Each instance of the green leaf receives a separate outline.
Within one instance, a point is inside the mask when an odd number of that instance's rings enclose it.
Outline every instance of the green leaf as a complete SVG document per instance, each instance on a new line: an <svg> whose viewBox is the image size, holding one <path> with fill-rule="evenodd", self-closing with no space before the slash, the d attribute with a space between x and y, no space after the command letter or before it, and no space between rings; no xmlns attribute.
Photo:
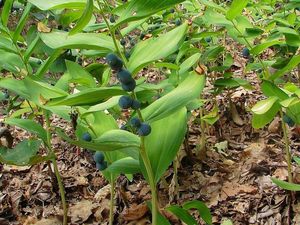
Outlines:
<svg viewBox="0 0 300 225"><path fill-rule="evenodd" d="M167 206L166 210L171 212L172 213L182 221L187 224L190 225L196 225L198 224L196 220L190 215L188 211L176 205L168 207Z"/></svg>
<svg viewBox="0 0 300 225"><path fill-rule="evenodd" d="M243 10L246 6L249 0L233 0L232 4L231 4L230 8L227 12L226 17L228 20L232 20L236 18L237 16L241 14Z"/></svg>
<svg viewBox="0 0 300 225"><path fill-rule="evenodd" d="M184 203L182 207L187 210L192 209L197 209L201 217L207 224L212 225L212 216L209 208L203 202L196 200L192 200L194 201L191 201Z"/></svg>
<svg viewBox="0 0 300 225"><path fill-rule="evenodd" d="M200 53L195 53L197 54L194 54L184 61L180 66L179 75L180 75L186 72L192 68L199 60L201 55Z"/></svg>
<svg viewBox="0 0 300 225"><path fill-rule="evenodd" d="M13 5L14 0L6 0L5 2L4 0L4 5L2 10L1 11L1 19L2 25L7 26L9 17L10 15L11 9Z"/></svg>
<svg viewBox="0 0 300 225"><path fill-rule="evenodd" d="M88 24L92 17L93 13L94 6L93 4L93 0L87 0L87 2L86 7L82 15L78 21L77 21L76 25L69 33L69 35L73 35L83 30L86 25Z"/></svg>
<svg viewBox="0 0 300 225"><path fill-rule="evenodd" d="M103 87L99 88L92 88L86 89L78 93L72 95L66 96L68 97L54 99L48 103L49 106L58 105L76 106L85 105L93 105L114 96L122 95L127 94L126 92L122 90L118 87Z"/></svg>
<svg viewBox="0 0 300 225"><path fill-rule="evenodd" d="M22 71L25 71L25 66L20 56L14 53L8 52L1 49L0 50L0 56L1 54L0 61L0 70L5 69L12 72L16 74L18 74Z"/></svg>
<svg viewBox="0 0 300 225"><path fill-rule="evenodd" d="M263 93L268 97L276 96L277 97L281 100L284 100L288 98L288 95L273 83L270 83L272 82L264 80L261 86L261 88Z"/></svg>
<svg viewBox="0 0 300 225"><path fill-rule="evenodd" d="M16 145L16 147L12 149L9 149L5 147L0 147L0 162L5 164L12 165L23 166L35 164L38 160L37 156L36 155L39 149L39 147L41 143L41 141L37 140L24 140Z"/></svg>
<svg viewBox="0 0 300 225"><path fill-rule="evenodd" d="M118 103L118 102L121 96L115 96L111 98L104 102L90 107L86 112L82 114L82 117L84 117L91 113L99 111L101 111L109 109L119 104Z"/></svg>
<svg viewBox="0 0 300 225"><path fill-rule="evenodd" d="M103 134L98 138L95 139L91 142L82 141L74 140L70 138L66 135L64 133L61 129L57 128L56 131L59 136L68 142L74 145L91 150L96 151L101 151L106 152L119 150L120 151L126 152L129 156L134 157L136 157L136 153L139 149L140 147L140 138L137 136L129 132L121 130L112 130L108 131Z"/></svg>
<svg viewBox="0 0 300 225"><path fill-rule="evenodd" d="M278 97L276 96L272 96L267 99L259 101L258 103L254 105L254 106L251 110L253 113L261 115L262 114L264 114L272 108L274 104L278 102Z"/></svg>
<svg viewBox="0 0 300 225"><path fill-rule="evenodd" d="M201 57L201 62L207 62L213 60L215 60L218 56L224 49L224 47L218 46L213 46L209 48L208 48Z"/></svg>
<svg viewBox="0 0 300 225"><path fill-rule="evenodd" d="M118 174L135 174L140 172L140 168L139 161L130 157L125 157L127 158L123 158L112 163L106 170L107 171L111 173Z"/></svg>
<svg viewBox="0 0 300 225"><path fill-rule="evenodd" d="M78 33L70 36L69 37L68 32L57 31L53 31L55 32L47 33L41 33L40 36L43 42L48 46L53 49L85 49L104 50L108 52L113 51L115 51L115 47L113 43L112 38L107 35L102 34L90 33Z"/></svg>
<svg viewBox="0 0 300 225"><path fill-rule="evenodd" d="M70 82L80 84L84 86L91 87L91 88L96 87L96 83L94 79L91 75L90 73L89 73L85 70L79 65L75 62L66 60L66 66L71 78L68 82Z"/></svg>
<svg viewBox="0 0 300 225"><path fill-rule="evenodd" d="M128 69L135 75L140 69L153 62L168 56L176 51L179 47L180 42L182 41L186 33L188 27L186 23L164 34L157 38L154 37L138 43L133 50L133 52L130 57L128 64Z"/></svg>
<svg viewBox="0 0 300 225"><path fill-rule="evenodd" d="M283 68L279 70L272 75L271 75L270 79L273 80L274 80L282 76L290 71L296 67L300 62L300 55L296 55L292 57L292 58L287 65Z"/></svg>
<svg viewBox="0 0 300 225"><path fill-rule="evenodd" d="M193 71L189 75L179 86L164 96L160 98L147 107L142 111L143 118L147 121L152 122L163 118L173 113L179 109L187 105L189 101L190 101L200 96L205 84L205 76L200 75Z"/></svg>
<svg viewBox="0 0 300 225"><path fill-rule="evenodd" d="M119 18L116 22L114 27L118 27L122 24L132 21L139 20L149 16L153 15L157 12L161 11L164 9L171 7L176 4L183 2L185 0L166 0L162 1L160 0L146 0L142 1L138 0L132 0L120 6L114 10L113 9L113 14L115 14L119 16Z"/></svg>
<svg viewBox="0 0 300 225"><path fill-rule="evenodd" d="M30 132L34 133L40 137L46 144L47 140L47 134L44 128L39 124L29 119L20 119L15 118L11 119L7 119L6 118L5 123L13 126L17 126Z"/></svg>
<svg viewBox="0 0 300 225"><path fill-rule="evenodd" d="M42 10L62 9L65 8L76 9L80 9L84 8L86 4L86 0L53 0L49 1L33 0L31 0L27 1L31 3Z"/></svg>
<svg viewBox="0 0 300 225"><path fill-rule="evenodd" d="M150 124L152 130L149 136L145 137L145 146L147 154L150 160L155 180L157 183L161 177L167 169L174 159L183 141L186 132L187 114L186 108L179 109L180 110L165 118ZM143 172L146 178L146 172L143 167Z"/></svg>
<svg viewBox="0 0 300 225"><path fill-rule="evenodd" d="M251 54L256 55L260 54L261 53L266 49L272 46L277 45L283 44L285 42L278 40L274 40L270 41L265 41L261 44L255 46L255 47L250 50Z"/></svg>
<svg viewBox="0 0 300 225"><path fill-rule="evenodd" d="M298 157L293 157L294 161L298 164L299 167L300 165L300 158Z"/></svg>
<svg viewBox="0 0 300 225"><path fill-rule="evenodd" d="M278 186L286 190L293 191L300 191L300 184L288 183L290 182L283 181L275 178L271 178L272 181Z"/></svg>
<svg viewBox="0 0 300 225"><path fill-rule="evenodd" d="M19 38L20 34L26 23L31 9L32 8L32 4L28 3L25 8L23 13L15 30L13 34L13 42L16 43Z"/></svg>

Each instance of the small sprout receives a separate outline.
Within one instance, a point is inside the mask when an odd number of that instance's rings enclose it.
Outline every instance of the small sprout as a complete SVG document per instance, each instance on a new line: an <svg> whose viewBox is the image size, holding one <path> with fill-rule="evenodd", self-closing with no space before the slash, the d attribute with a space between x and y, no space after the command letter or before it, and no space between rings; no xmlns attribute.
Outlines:
<svg viewBox="0 0 300 225"><path fill-rule="evenodd" d="M118 71L122 69L123 65L123 63L121 59L116 55L112 53L108 54L106 57L106 61L110 67L114 70Z"/></svg>
<svg viewBox="0 0 300 225"><path fill-rule="evenodd" d="M133 79L131 73L127 70L126 69L122 69L117 73L117 77L122 84L128 84L134 81L132 81Z"/></svg>
<svg viewBox="0 0 300 225"><path fill-rule="evenodd" d="M90 142L92 141L92 139L91 135L87 132L86 132L82 135L82 139L85 141Z"/></svg>
<svg viewBox="0 0 300 225"><path fill-rule="evenodd" d="M146 136L150 134L151 133L151 129L150 125L146 123L142 123L138 129L138 131L137 131L139 136Z"/></svg>
<svg viewBox="0 0 300 225"><path fill-rule="evenodd" d="M120 107L123 109L127 109L131 107L133 102L133 99L129 96L123 96L119 99L119 103L118 101Z"/></svg>
<svg viewBox="0 0 300 225"><path fill-rule="evenodd" d="M249 58L250 54L250 50L248 48L244 48L242 51L242 56L245 58Z"/></svg>
<svg viewBox="0 0 300 225"><path fill-rule="evenodd" d="M98 151L94 154L93 158L96 163L102 163L104 161L105 157L103 153L104 152L100 152Z"/></svg>
<svg viewBox="0 0 300 225"><path fill-rule="evenodd" d="M140 109L141 105L141 103L137 100L133 100L132 106L132 110L133 109L135 110Z"/></svg>
<svg viewBox="0 0 300 225"><path fill-rule="evenodd" d="M96 167L99 171L103 171L104 170L107 168L107 163L108 162L104 161L101 163L96 163Z"/></svg>
<svg viewBox="0 0 300 225"><path fill-rule="evenodd" d="M136 81L132 78L131 82L126 84L122 84L122 89L125 91L130 92L134 90L136 86Z"/></svg>
<svg viewBox="0 0 300 225"><path fill-rule="evenodd" d="M140 119L135 117L131 119L130 122L130 123L133 127L138 128L141 126L141 121L139 120Z"/></svg>

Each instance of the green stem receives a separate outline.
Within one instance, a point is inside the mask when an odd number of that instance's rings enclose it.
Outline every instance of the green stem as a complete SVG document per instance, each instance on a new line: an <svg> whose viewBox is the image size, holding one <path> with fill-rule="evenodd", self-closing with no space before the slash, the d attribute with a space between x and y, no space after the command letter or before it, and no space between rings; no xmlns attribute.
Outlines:
<svg viewBox="0 0 300 225"><path fill-rule="evenodd" d="M288 133L286 125L283 119L283 113L281 109L280 112L281 120L283 132L285 145L285 149L286 159L288 167L288 181L289 183L293 183L292 174L292 168L291 157L289 145Z"/></svg>
<svg viewBox="0 0 300 225"><path fill-rule="evenodd" d="M47 132L47 143L45 143L47 147L49 152L48 153L49 155L53 155L52 160L51 159L54 168L54 172L58 183L59 189L60 194L63 208L63 225L67 225L67 216L68 210L65 196L65 192L63 184L58 167L57 163L56 156L51 146L51 128L49 115L45 110L44 112L44 116L46 120Z"/></svg>

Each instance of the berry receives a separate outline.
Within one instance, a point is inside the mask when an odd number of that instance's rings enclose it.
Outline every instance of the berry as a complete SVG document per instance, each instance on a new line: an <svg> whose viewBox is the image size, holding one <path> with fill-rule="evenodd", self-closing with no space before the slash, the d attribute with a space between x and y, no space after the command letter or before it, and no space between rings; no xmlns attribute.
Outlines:
<svg viewBox="0 0 300 225"><path fill-rule="evenodd" d="M175 24L177 26L181 25L181 20L180 19L176 19Z"/></svg>
<svg viewBox="0 0 300 225"><path fill-rule="evenodd" d="M122 89L125 91L130 92L134 90L136 86L136 82L133 78L130 82L131 83L123 84L122 85Z"/></svg>
<svg viewBox="0 0 300 225"><path fill-rule="evenodd" d="M91 135L87 132L86 132L82 135L82 139L85 141L90 142L92 141L92 139Z"/></svg>
<svg viewBox="0 0 300 225"><path fill-rule="evenodd" d="M141 121L137 118L135 117L131 119L130 122L130 123L133 127L138 128L141 126Z"/></svg>
<svg viewBox="0 0 300 225"><path fill-rule="evenodd" d="M125 56L128 60L129 59L131 54L129 54L131 53L127 51L125 52Z"/></svg>
<svg viewBox="0 0 300 225"><path fill-rule="evenodd" d="M176 10L172 8L171 10L170 8L170 13L174 13L175 11Z"/></svg>
<svg viewBox="0 0 300 225"><path fill-rule="evenodd" d="M124 46L126 45L126 40L125 39L121 39L120 42L121 45Z"/></svg>
<svg viewBox="0 0 300 225"><path fill-rule="evenodd" d="M125 69L121 69L117 74L117 77L122 84L127 84L131 83L133 79L130 72L129 71Z"/></svg>
<svg viewBox="0 0 300 225"><path fill-rule="evenodd" d="M111 53L106 56L106 60L108 64L113 70L117 70L117 71L121 69L122 69L123 65L123 63L121 59L116 55L112 53Z"/></svg>
<svg viewBox="0 0 300 225"><path fill-rule="evenodd" d="M94 154L93 158L96 163L102 163L103 162L105 157L103 153L102 152L98 152L98 151Z"/></svg>
<svg viewBox="0 0 300 225"><path fill-rule="evenodd" d="M123 109L127 109L131 107L133 102L133 99L129 96L123 96L119 99L119 103L118 101L120 107Z"/></svg>
<svg viewBox="0 0 300 225"><path fill-rule="evenodd" d="M138 131L137 131L139 136L146 136L150 134L151 133L151 129L150 125L146 123L142 123L138 129Z"/></svg>
<svg viewBox="0 0 300 225"><path fill-rule="evenodd" d="M115 23L115 18L112 14L109 19L111 23Z"/></svg>
<svg viewBox="0 0 300 225"><path fill-rule="evenodd" d="M107 168L107 163L108 162L104 161L101 163L96 163L96 167L99 171L103 171L104 170Z"/></svg>
<svg viewBox="0 0 300 225"><path fill-rule="evenodd" d="M207 43L210 43L212 39L211 37L206 37L205 40Z"/></svg>
<svg viewBox="0 0 300 225"><path fill-rule="evenodd" d="M145 36L145 33L141 33L140 36L140 40L143 40Z"/></svg>
<svg viewBox="0 0 300 225"><path fill-rule="evenodd" d="M245 58L249 58L250 54L250 52L248 48L244 48L242 51L242 56Z"/></svg>
<svg viewBox="0 0 300 225"><path fill-rule="evenodd" d="M283 121L288 124L289 127L293 127L295 124L295 123L289 116L285 114L283 117Z"/></svg>
<svg viewBox="0 0 300 225"><path fill-rule="evenodd" d="M131 105L132 109L136 110L140 108L141 107L141 103L139 101L135 100L133 100L132 107Z"/></svg>

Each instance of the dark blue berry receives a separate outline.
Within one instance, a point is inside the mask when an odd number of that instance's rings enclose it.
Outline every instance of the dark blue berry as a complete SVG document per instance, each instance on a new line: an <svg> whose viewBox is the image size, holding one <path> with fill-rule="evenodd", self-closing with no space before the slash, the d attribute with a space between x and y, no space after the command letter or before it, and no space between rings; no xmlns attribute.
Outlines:
<svg viewBox="0 0 300 225"><path fill-rule="evenodd" d="M88 142L92 141L92 139L91 135L87 132L85 132L82 136L82 138L83 140Z"/></svg>
<svg viewBox="0 0 300 225"><path fill-rule="evenodd" d="M140 36L140 40L143 40L145 36L145 33L141 33Z"/></svg>
<svg viewBox="0 0 300 225"><path fill-rule="evenodd" d="M146 136L150 134L151 133L151 129L150 125L146 123L142 123L138 129L138 131L137 131L139 136Z"/></svg>
<svg viewBox="0 0 300 225"><path fill-rule="evenodd" d="M125 56L128 60L129 59L131 54L129 54L131 53L127 51L125 52Z"/></svg>
<svg viewBox="0 0 300 225"><path fill-rule="evenodd" d="M124 46L126 45L126 40L125 39L121 39L120 42L121 45Z"/></svg>
<svg viewBox="0 0 300 225"><path fill-rule="evenodd" d="M205 40L208 44L209 43L212 41L212 38L210 37L206 37Z"/></svg>
<svg viewBox="0 0 300 225"><path fill-rule="evenodd" d="M131 107L133 102L133 99L129 96L123 96L119 99L119 103L118 101L120 107L123 109L127 109Z"/></svg>
<svg viewBox="0 0 300 225"><path fill-rule="evenodd" d="M103 162L105 157L103 153L98 151L94 154L93 158L96 163L102 163Z"/></svg>
<svg viewBox="0 0 300 225"><path fill-rule="evenodd" d="M106 56L106 60L108 64L113 70L117 70L117 71L121 69L122 69L123 65L123 63L121 59L116 55L112 53L111 53Z"/></svg>
<svg viewBox="0 0 300 225"><path fill-rule="evenodd" d="M292 119L293 118L291 118L287 115L285 114L283 117L283 121L288 124L289 127L292 127L296 124L295 123Z"/></svg>
<svg viewBox="0 0 300 225"><path fill-rule="evenodd" d="M109 19L111 23L115 23L115 19L114 15L111 15Z"/></svg>
<svg viewBox="0 0 300 225"><path fill-rule="evenodd" d="M250 54L250 50L248 48L244 48L242 51L242 56L245 58L249 58Z"/></svg>
<svg viewBox="0 0 300 225"><path fill-rule="evenodd" d="M127 70L126 69L122 69L117 73L117 77L122 84L128 84L134 81L132 81L133 79L131 73Z"/></svg>
<svg viewBox="0 0 300 225"><path fill-rule="evenodd" d="M122 84L122 89L125 91L130 92L134 90L136 86L136 82L132 77L132 80L130 82L126 84Z"/></svg>
<svg viewBox="0 0 300 225"><path fill-rule="evenodd" d="M175 11L176 10L172 8L171 10L170 8L170 13L174 13Z"/></svg>
<svg viewBox="0 0 300 225"><path fill-rule="evenodd" d="M107 162L105 161L101 163L96 163L96 168L100 171L102 171L106 169L107 167Z"/></svg>
<svg viewBox="0 0 300 225"><path fill-rule="evenodd" d="M176 19L175 24L177 26L181 25L181 20L180 19Z"/></svg>
<svg viewBox="0 0 300 225"><path fill-rule="evenodd" d="M138 128L141 126L141 121L139 120L140 119L135 117L131 119L130 122L130 123L133 127Z"/></svg>
<svg viewBox="0 0 300 225"><path fill-rule="evenodd" d="M140 108L141 107L141 103L139 101L135 100L133 100L132 107L132 109L136 110Z"/></svg>

